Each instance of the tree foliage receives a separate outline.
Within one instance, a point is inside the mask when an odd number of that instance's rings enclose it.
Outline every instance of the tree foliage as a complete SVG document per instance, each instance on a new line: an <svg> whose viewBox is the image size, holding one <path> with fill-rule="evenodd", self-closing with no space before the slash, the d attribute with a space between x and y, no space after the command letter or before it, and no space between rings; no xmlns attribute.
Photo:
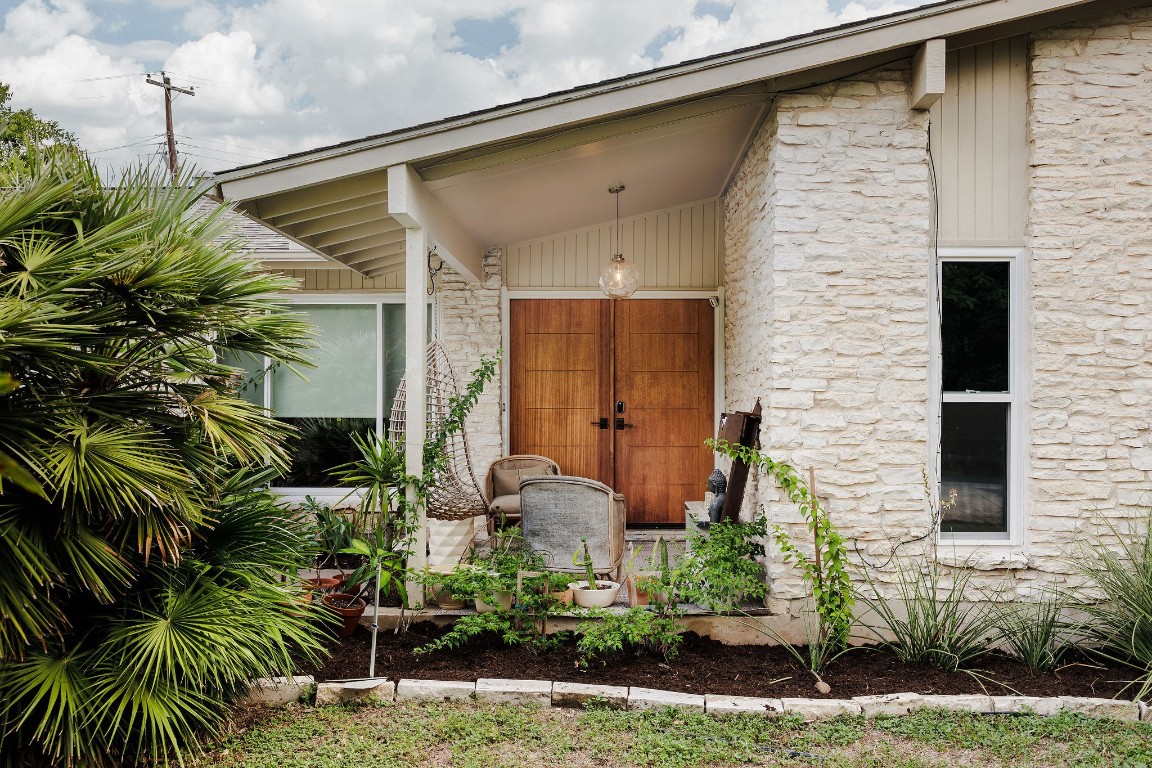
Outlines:
<svg viewBox="0 0 1152 768"><path fill-rule="evenodd" d="M229 700L253 676L291 673L294 659L319 649L312 611L286 577L313 553L314 541L259 488L276 468L285 466L284 427L234 392L243 372L225 363L228 354L255 353L289 365L304 363L309 327L268 295L285 287L284 279L260 273L240 252L241 242L221 210L198 213L198 195L187 177L172 185L142 169L128 174L117 188L107 188L81 153L40 148L0 167L0 373L0 464L6 478L0 490L0 765L130 765L161 761L191 746L198 732L219 722Z"/></svg>
<svg viewBox="0 0 1152 768"><path fill-rule="evenodd" d="M0 81L0 159L5 159L15 155L22 155L28 146L76 145L76 137L71 133L61 128L57 122L40 118L29 109L15 110L12 105L12 88Z"/></svg>

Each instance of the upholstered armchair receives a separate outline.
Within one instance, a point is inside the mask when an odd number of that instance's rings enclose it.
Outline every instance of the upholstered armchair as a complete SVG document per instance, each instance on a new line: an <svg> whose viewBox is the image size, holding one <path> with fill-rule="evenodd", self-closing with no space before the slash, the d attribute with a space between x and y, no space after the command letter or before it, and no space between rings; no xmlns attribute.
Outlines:
<svg viewBox="0 0 1152 768"><path fill-rule="evenodd" d="M625 498L602 483L586 478L564 476L542 477L525 478L520 485L521 525L526 544L546 556L550 570L582 573L584 568L572 566L573 554L582 549L582 539L586 539L596 576L608 576L618 581L624 552L625 516Z"/></svg>

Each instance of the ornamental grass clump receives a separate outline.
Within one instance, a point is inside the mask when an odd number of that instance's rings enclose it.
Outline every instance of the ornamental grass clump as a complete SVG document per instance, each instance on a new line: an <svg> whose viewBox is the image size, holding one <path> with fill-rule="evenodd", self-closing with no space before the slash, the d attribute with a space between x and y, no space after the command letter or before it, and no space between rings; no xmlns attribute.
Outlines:
<svg viewBox="0 0 1152 768"><path fill-rule="evenodd" d="M1073 561L1081 574L1091 579L1104 597L1086 595L1088 620L1078 627L1090 649L1105 659L1120 663L1132 669L1135 674L1132 684L1138 688L1137 698L1143 698L1152 688L1152 510L1143 521L1143 530L1120 531L1109 521L1108 528L1118 543L1118 549L1097 539Z"/></svg>

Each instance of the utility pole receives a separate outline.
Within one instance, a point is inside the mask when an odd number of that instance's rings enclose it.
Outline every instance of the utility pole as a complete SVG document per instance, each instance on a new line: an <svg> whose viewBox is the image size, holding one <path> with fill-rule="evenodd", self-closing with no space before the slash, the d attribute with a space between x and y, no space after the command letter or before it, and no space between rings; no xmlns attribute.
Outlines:
<svg viewBox="0 0 1152 768"><path fill-rule="evenodd" d="M170 172L174 182L177 176L177 161L175 135L173 126L172 105L172 90L186 95L195 96L194 89L185 89L172 85L170 78L161 70L162 82L155 80L148 76L146 82L164 89L168 163Z"/></svg>

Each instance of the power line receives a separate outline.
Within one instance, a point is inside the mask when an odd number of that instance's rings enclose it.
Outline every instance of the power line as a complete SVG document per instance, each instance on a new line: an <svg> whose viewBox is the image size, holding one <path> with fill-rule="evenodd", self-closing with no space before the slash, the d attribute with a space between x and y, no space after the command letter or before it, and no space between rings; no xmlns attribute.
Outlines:
<svg viewBox="0 0 1152 768"><path fill-rule="evenodd" d="M118 150L151 143L155 139L163 134L158 134L158 135L144 138L141 140L117 146L100 149L92 149L88 150L88 154L96 154Z"/></svg>
<svg viewBox="0 0 1152 768"><path fill-rule="evenodd" d="M270 158L276 155L263 149L247 146L219 140L214 140L201 137L191 136L177 133L177 136L186 140L197 141L201 141L210 143L221 144L226 146L235 147L239 149L245 149L256 152L263 153Z"/></svg>
<svg viewBox="0 0 1152 768"><path fill-rule="evenodd" d="M182 146L189 147L193 147L201 150L220 154L220 155L259 160L266 160L267 156L258 156L245 153L221 149L213 147L205 146L192 142L185 141Z"/></svg>
<svg viewBox="0 0 1152 768"><path fill-rule="evenodd" d="M131 78L142 76L150 76L150 73L132 73L128 74L80 79L66 81L69 83L79 83L100 81L107 80Z"/></svg>

